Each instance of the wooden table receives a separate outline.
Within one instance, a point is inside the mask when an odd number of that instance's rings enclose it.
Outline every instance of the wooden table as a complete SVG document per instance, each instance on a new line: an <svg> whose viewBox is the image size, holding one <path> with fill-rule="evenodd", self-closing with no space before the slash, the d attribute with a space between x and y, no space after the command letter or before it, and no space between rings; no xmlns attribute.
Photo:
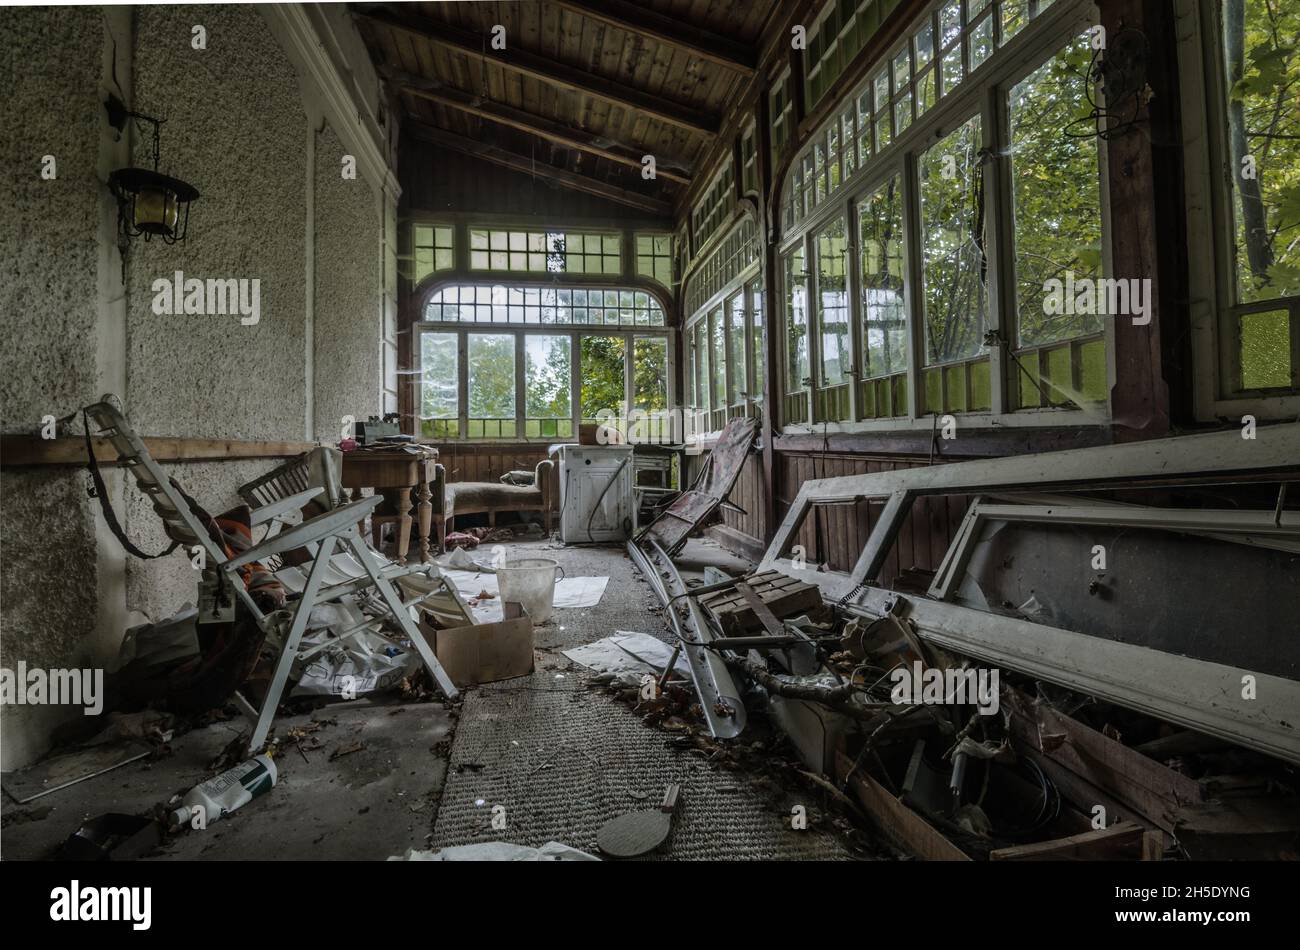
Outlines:
<svg viewBox="0 0 1300 950"><path fill-rule="evenodd" d="M398 564L406 564L413 520L411 513L411 491L416 490L418 499L419 537L422 563L431 561L430 540L433 512L430 485L437 477L437 454L431 451L423 457L400 451L371 451L360 449L343 453L341 480L345 489L350 489L352 500L361 498L361 488L397 489L398 525Z"/></svg>

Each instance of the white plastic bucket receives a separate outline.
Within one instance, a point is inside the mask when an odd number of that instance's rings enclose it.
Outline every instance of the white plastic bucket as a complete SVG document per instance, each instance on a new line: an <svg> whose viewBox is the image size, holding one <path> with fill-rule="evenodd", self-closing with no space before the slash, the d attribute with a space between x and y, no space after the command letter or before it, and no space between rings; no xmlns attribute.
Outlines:
<svg viewBox="0 0 1300 950"><path fill-rule="evenodd" d="M520 603L536 625L546 622L552 616L555 583L559 576L563 576L563 568L554 560L546 558L520 558L496 567L499 595L503 604L510 602Z"/></svg>

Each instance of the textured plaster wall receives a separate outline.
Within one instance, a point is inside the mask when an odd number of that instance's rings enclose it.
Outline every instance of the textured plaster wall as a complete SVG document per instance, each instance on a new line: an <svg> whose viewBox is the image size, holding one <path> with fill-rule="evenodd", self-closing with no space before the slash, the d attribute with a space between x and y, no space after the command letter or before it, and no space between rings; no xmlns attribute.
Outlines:
<svg viewBox="0 0 1300 950"><path fill-rule="evenodd" d="M306 117L297 80L287 59L254 6L138 6L134 82L136 110L169 117L162 134L162 170L190 182L202 193L191 210L190 234L184 244L134 243L128 259L129 411L138 431L154 435L221 437L240 439L302 439L307 395L301 372L305 342ZM261 279L261 313L258 325L242 326L238 316L154 315L152 281L178 270L188 277ZM191 29L197 23L207 28L207 50L191 49ZM147 136L136 139L135 161L142 165L151 160Z"/></svg>
<svg viewBox="0 0 1300 950"><path fill-rule="evenodd" d="M98 8L0 8L0 61L7 65L2 160L7 210L18 227L2 227L0 300L6 331L0 354L0 427L6 432L33 431L44 414L61 416L95 397L96 241L101 192L96 172L101 114L98 96L104 26ZM88 662L95 625L98 582L95 538L81 473L64 470L21 471L6 468L0 472L0 665L78 666ZM0 714L0 747L6 762L32 757L43 734L70 711L48 707L8 706ZM58 177L50 181L40 178L42 155L54 155ZM22 128L11 126L19 115Z"/></svg>
<svg viewBox="0 0 1300 950"><path fill-rule="evenodd" d="M380 241L382 222L373 192L359 169L357 179L342 178L342 158L347 152L335 132L327 125L316 137L314 190L315 254L314 337L315 438L336 442L344 414L363 420L381 412L381 378Z"/></svg>
<svg viewBox="0 0 1300 950"><path fill-rule="evenodd" d="M162 132L162 170L194 184L202 196L193 204L187 241L169 246L156 242L133 244L128 259L128 413L138 432L149 435L260 440L302 440L307 396L303 370L306 341L306 117L295 72L254 6L137 7L134 85L136 110L170 117ZM260 322L243 326L238 315L158 315L153 312L153 282L179 270L187 277L260 280ZM187 561L178 555L150 562L127 562L127 605L158 621L195 597L195 576ZM235 487L271 466L265 462L173 466L172 475L213 515L236 503ZM163 547L164 534L150 506L135 492L127 522L132 537L148 539L147 551ZM143 136L136 139L135 161L142 166L151 161L151 143ZM207 28L207 50L191 48L193 25Z"/></svg>
<svg viewBox="0 0 1300 950"><path fill-rule="evenodd" d="M18 241L2 228L0 299L8 332L0 356L0 427L7 432L34 432L42 414L61 415L113 388L143 436L303 441L310 400L318 419L378 412L380 300L378 250L382 226L374 181L343 181L337 172L344 145L322 122L319 95L298 74L278 40L278 20L253 6L135 7L134 19L95 8L0 8L0 60L7 70L0 157L19 227ZM195 574L180 552L150 563L126 559L85 494L84 470L44 467L0 470L0 665L99 665L116 653L128 608L134 621L167 617L196 597ZM107 149L103 105L114 30L122 95L135 110L164 117L161 169L198 187L186 244L131 241L123 291L117 285L118 261L112 242L113 204L103 184L104 171L123 162ZM261 280L260 323L242 326L238 316L154 315L152 282L180 270L188 277ZM236 487L278 463L273 459L168 465L189 494L215 514L237 503ZM4 707L0 747L4 768L18 767L43 752L57 720L49 707ZM167 543L153 510L129 480L117 506L128 535L145 551L160 551ZM148 168L152 162L150 136L134 132L131 162ZM40 157L52 153L58 158L58 180L40 181ZM190 46L195 23L207 28L207 50ZM307 381L309 362L320 364L310 392ZM321 339L310 343L312 309ZM337 439L332 421L319 434ZM307 288L312 264L320 284Z"/></svg>
<svg viewBox="0 0 1300 950"><path fill-rule="evenodd" d="M100 186L97 179L98 133L103 111L97 100L104 26L98 8L0 8L0 60L11 65L5 111L11 117L22 117L21 128L12 128L3 136L4 180L12 189L18 229L0 228L5 236L3 290L6 321L23 313L41 314L40 332L7 334L0 352L0 402L5 432L31 428L46 412L61 416L93 394L96 371L94 337L96 278L96 248L93 240L100 210ZM58 177L48 182L40 177L42 155L55 156ZM61 261L57 271L48 266L52 258Z"/></svg>

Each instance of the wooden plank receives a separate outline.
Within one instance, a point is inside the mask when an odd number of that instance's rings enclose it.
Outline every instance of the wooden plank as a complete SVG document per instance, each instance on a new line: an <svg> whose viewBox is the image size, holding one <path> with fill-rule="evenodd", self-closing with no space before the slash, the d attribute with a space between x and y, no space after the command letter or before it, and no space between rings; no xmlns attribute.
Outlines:
<svg viewBox="0 0 1300 950"><path fill-rule="evenodd" d="M491 145L425 124L410 121L405 128L412 137L523 173L548 178L568 188L600 196L609 200L660 215L671 215L672 205L666 201L626 189L549 164L534 161L531 157Z"/></svg>
<svg viewBox="0 0 1300 950"><path fill-rule="evenodd" d="M1143 857L1146 830L1140 824L1120 823L1107 828L1090 831L1061 838L993 850L989 854L990 861L1033 860L1111 860Z"/></svg>
<svg viewBox="0 0 1300 950"><path fill-rule="evenodd" d="M1021 693L1009 687L1003 692L1011 711L1011 730L1030 745L1093 784L1106 789L1152 820L1187 803L1202 802L1205 797L1202 783L1169 768L1072 718L1057 712L1044 703L1035 703Z"/></svg>
<svg viewBox="0 0 1300 950"><path fill-rule="evenodd" d="M749 584L742 581L736 584L736 589L741 595L748 607L758 619L767 633L771 636L779 637L785 634L784 627L767 604Z"/></svg>
<svg viewBox="0 0 1300 950"><path fill-rule="evenodd" d="M505 126L537 136L565 147L583 151L640 171L642 167L641 158L646 149L641 147L636 155L613 147L627 148L600 136L547 119L502 103L494 102L447 87L433 88L421 84L429 81L404 73L386 70L385 74L400 89L407 94ZM657 177L685 185L690 185L691 176L678 173L666 165L657 169Z"/></svg>
<svg viewBox="0 0 1300 950"><path fill-rule="evenodd" d="M629 3L624 0L600 0L599 4L584 0L551 0L554 4L584 17L682 49L697 57L724 67L746 76L752 75L757 61L757 52L753 47L725 36L656 12L644 6Z"/></svg>
<svg viewBox="0 0 1300 950"><path fill-rule="evenodd" d="M231 440L158 437L145 437L143 441L153 457L159 462L178 462L291 457L313 449L316 444L308 442ZM0 438L0 467L83 465L87 463L84 439L79 436L46 440L36 436L6 435ZM93 438L92 442L97 461L106 464L116 463L118 457L116 450L108 438Z"/></svg>
<svg viewBox="0 0 1300 950"><path fill-rule="evenodd" d="M486 46L484 37L437 20L405 12L399 15L379 8L352 11L355 16L394 30L399 30L506 70L528 76L558 88L598 98L605 102L630 110L641 110L662 120L698 133L715 135L720 127L720 117L590 72L523 49L511 48L508 56L500 55Z"/></svg>
<svg viewBox="0 0 1300 950"><path fill-rule="evenodd" d="M923 860L970 861L969 857L932 826L920 815L894 797L868 774L859 768L849 779L849 783L859 801L888 837ZM843 782L852 768L852 760L837 750L835 762L838 779Z"/></svg>

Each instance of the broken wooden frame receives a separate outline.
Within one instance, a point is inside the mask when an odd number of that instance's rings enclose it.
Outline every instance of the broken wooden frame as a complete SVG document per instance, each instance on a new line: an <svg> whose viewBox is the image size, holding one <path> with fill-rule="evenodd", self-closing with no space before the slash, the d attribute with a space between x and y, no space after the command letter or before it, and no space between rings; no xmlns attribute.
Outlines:
<svg viewBox="0 0 1300 950"><path fill-rule="evenodd" d="M827 603L840 602L851 613L873 619L887 614L900 595L876 585L880 571L914 500L921 495L1069 489L1105 490L1114 488L1300 480L1300 424L1260 427L1249 440L1236 430L1133 443L804 482L758 569L775 570L819 586ZM1181 656L940 601L914 597L906 608L923 639L972 658L1011 669L1300 764L1300 684L1293 680ZM859 501L885 498L885 505L851 573L824 571L792 559L788 553L793 537L815 506ZM1255 677L1255 699L1242 698L1243 675ZM1277 522L1289 529L1295 520L1288 514ZM974 535L958 533L954 546Z"/></svg>

